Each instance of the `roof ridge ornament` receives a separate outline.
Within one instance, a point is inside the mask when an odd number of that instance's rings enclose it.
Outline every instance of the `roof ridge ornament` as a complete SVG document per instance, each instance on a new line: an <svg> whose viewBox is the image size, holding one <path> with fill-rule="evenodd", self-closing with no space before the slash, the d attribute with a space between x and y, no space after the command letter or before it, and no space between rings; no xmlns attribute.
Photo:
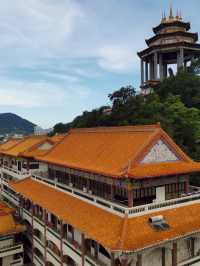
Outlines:
<svg viewBox="0 0 200 266"><path fill-rule="evenodd" d="M173 7L171 2L170 9L169 19L174 19L173 12Z"/></svg>

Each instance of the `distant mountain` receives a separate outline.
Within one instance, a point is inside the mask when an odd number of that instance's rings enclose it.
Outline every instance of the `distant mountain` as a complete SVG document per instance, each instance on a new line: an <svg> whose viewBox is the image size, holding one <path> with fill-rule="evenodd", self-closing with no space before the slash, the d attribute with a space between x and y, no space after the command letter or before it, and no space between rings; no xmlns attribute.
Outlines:
<svg viewBox="0 0 200 266"><path fill-rule="evenodd" d="M34 132L34 130L35 124L25 119L24 119L17 115L12 113L3 113L1 114L0 115L0 134L29 134Z"/></svg>

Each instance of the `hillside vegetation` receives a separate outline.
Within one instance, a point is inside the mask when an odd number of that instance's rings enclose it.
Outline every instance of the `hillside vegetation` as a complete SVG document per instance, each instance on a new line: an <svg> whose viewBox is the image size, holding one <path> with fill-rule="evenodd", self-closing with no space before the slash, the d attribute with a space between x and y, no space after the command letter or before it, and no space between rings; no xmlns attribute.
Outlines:
<svg viewBox="0 0 200 266"><path fill-rule="evenodd" d="M145 97L141 94L137 94L135 88L128 86L123 87L115 91L108 96L111 103L112 113L109 115L104 112L106 107L104 106L89 112L86 111L81 115L75 118L71 123L65 124L60 123L55 125L53 134L67 132L70 128L83 127L114 126L130 125L159 123L161 123L162 128L168 132L168 133L184 151L196 160L200 160L200 77L198 76L199 68L199 63L194 65L185 71L181 71L175 76L166 79L154 88L154 92Z"/></svg>

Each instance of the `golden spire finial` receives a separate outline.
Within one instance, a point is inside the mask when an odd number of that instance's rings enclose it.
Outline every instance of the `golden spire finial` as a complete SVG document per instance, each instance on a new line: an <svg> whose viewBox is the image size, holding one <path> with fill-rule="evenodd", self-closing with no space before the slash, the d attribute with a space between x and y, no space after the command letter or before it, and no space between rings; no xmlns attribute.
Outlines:
<svg viewBox="0 0 200 266"><path fill-rule="evenodd" d="M182 19L182 12L180 8L180 12L179 17L181 21Z"/></svg>
<svg viewBox="0 0 200 266"><path fill-rule="evenodd" d="M177 9L176 19L179 20L180 18L179 14L179 10Z"/></svg>
<svg viewBox="0 0 200 266"><path fill-rule="evenodd" d="M169 18L171 19L175 18L173 16L173 11L172 2L170 5L170 13Z"/></svg>

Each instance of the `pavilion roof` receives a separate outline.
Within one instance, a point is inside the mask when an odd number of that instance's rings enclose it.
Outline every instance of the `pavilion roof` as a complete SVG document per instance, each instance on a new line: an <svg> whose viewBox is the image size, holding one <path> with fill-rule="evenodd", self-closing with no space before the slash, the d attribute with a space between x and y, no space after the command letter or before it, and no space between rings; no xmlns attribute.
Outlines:
<svg viewBox="0 0 200 266"><path fill-rule="evenodd" d="M49 212L56 216L65 223L69 224L76 228L81 232L85 234L87 238L90 238L98 242L108 249L115 251L119 251L129 252L136 251L166 242L195 233L200 232L200 204L198 203L160 211L130 218L127 216L119 216L85 201L72 196L34 180L29 178L19 181L10 183L12 189L34 203L44 208ZM164 231L155 231L148 223L149 218L156 215L163 215L164 219L169 225L169 229Z"/></svg>

